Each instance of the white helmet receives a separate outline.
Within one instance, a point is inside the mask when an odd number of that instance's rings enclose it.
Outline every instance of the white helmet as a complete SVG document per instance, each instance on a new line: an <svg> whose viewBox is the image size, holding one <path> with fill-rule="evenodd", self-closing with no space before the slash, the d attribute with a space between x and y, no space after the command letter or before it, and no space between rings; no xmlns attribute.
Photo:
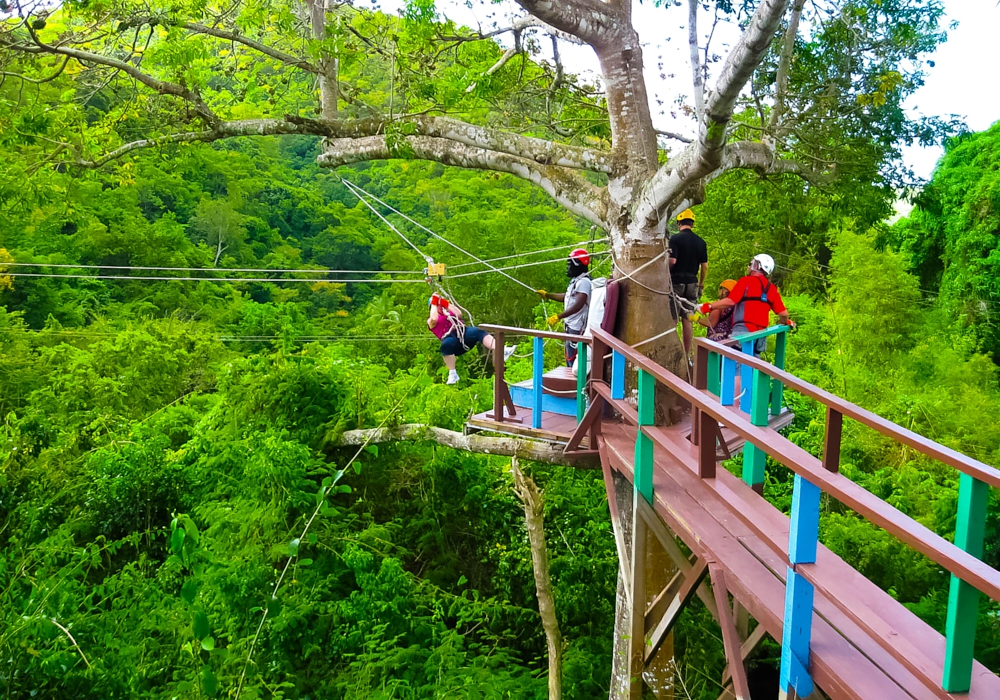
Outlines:
<svg viewBox="0 0 1000 700"><path fill-rule="evenodd" d="M755 266L769 276L773 272L775 265L774 259L769 254L757 254L752 260L751 266Z"/></svg>

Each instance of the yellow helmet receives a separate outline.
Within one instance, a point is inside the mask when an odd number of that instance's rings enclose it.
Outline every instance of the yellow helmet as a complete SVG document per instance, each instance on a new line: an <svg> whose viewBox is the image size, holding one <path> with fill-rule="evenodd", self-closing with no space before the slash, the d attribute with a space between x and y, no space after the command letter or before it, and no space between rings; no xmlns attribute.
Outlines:
<svg viewBox="0 0 1000 700"><path fill-rule="evenodd" d="M679 221L688 220L695 221L695 214L689 207L676 216L676 221L681 222Z"/></svg>

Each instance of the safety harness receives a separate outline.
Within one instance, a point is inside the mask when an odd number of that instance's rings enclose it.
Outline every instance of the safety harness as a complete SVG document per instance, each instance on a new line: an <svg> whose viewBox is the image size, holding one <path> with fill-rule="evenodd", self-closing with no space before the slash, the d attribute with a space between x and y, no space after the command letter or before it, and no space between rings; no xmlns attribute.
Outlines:
<svg viewBox="0 0 1000 700"><path fill-rule="evenodd" d="M768 305L770 310L770 303L767 296L768 291L772 285L766 277L761 283L759 276L751 275L751 278L757 280L761 286L758 296L748 296L748 291L744 290L743 296L736 303L734 310L735 315L735 308L744 303L750 301L760 302ZM744 315L740 322L744 325L750 325L759 326L753 330L760 330L765 327L751 321L748 322Z"/></svg>

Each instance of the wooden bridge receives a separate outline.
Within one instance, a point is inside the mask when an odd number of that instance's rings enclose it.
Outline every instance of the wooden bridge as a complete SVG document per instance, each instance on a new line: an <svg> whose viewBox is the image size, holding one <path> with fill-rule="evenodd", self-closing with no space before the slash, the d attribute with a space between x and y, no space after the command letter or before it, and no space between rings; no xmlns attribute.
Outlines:
<svg viewBox="0 0 1000 700"><path fill-rule="evenodd" d="M586 337L499 326L482 326L496 336L494 408L469 420L472 429L517 434L564 443L566 452L600 456L621 567L612 697L642 698L645 684L657 697L673 683L669 635L683 608L697 595L720 625L727 661L721 698L751 698L744 662L767 634L781 644L780 693L783 698L944 699L1000 700L1000 679L972 657L980 592L1000 601L1000 572L981 562L989 486L1000 487L998 470L916 434L783 371L787 327L778 326L739 339L742 351L698 338L693 383L666 370L603 330ZM955 543L949 542L839 473L841 430L846 416L961 472ZM952 573L945 635L941 634L818 542L820 495L824 492ZM776 432L793 419L781 400L788 389L826 406L826 427L822 456L814 456ZM535 336L532 381L508 387L502 353L505 335ZM767 456L795 473L791 513L787 516L761 497ZM580 368L595 358L589 373L543 372L543 343L544 339L580 341ZM656 385L669 389L687 410L683 421L665 428L654 423ZM774 366L751 355L754 339L775 334ZM743 447L742 480L716 465ZM626 381L637 390L626 399Z"/></svg>

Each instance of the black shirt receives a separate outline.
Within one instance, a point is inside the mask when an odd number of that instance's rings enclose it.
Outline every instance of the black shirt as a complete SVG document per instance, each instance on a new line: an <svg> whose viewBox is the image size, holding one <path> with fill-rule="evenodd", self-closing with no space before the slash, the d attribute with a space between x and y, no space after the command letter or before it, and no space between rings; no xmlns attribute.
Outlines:
<svg viewBox="0 0 1000 700"><path fill-rule="evenodd" d="M669 238L670 257L676 259L676 263L670 268L671 281L676 284L698 283L698 271L701 264L707 262L707 247L703 239L691 230L685 229Z"/></svg>

